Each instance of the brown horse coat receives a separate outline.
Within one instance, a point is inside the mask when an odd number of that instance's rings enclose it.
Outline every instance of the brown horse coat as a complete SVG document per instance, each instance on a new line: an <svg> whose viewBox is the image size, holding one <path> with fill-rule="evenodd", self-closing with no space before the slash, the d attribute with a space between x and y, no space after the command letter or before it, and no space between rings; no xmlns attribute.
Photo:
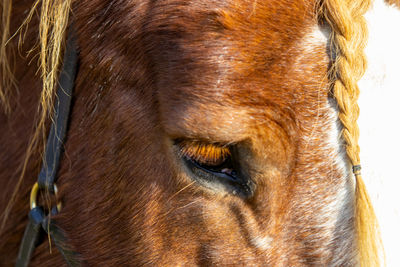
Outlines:
<svg viewBox="0 0 400 267"><path fill-rule="evenodd" d="M327 81L330 52L327 45L328 30L318 23L315 9L316 1L232 1L190 1L172 0L114 1L74 1L72 12L80 55L79 72L76 81L68 134L58 180L63 209L53 220L66 232L71 248L80 253L81 261L90 266L194 265L347 266L355 266L353 202L354 187L340 139L340 126ZM34 125L38 98L41 87L36 71L35 53L24 56L36 42L38 21L35 16L31 22L21 52L15 54L15 74L19 90L11 99L12 113L8 115L0 113L0 184L3 190L0 200L0 211L4 210L15 186ZM218 181L202 181L186 164L184 151L189 151L194 144L229 147L239 178L253 184L249 194L233 190ZM0 237L0 265L10 266L14 262L28 211L28 193L40 169L41 155L37 150L32 156L15 204ZM64 262L55 248L49 255L49 243L45 242L35 251L32 266L61 266ZM19 26L32 1L14 2L12 32Z"/></svg>

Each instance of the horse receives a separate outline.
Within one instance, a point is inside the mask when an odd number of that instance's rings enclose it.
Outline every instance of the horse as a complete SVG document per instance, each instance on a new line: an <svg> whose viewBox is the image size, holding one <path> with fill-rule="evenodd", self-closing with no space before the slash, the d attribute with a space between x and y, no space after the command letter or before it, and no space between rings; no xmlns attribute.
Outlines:
<svg viewBox="0 0 400 267"><path fill-rule="evenodd" d="M78 54L78 63L66 136L57 174L57 194L41 190L37 202L47 210L49 220L65 234L65 248L74 252L74 259L83 266L379 266L386 259L387 265L398 266L395 247L399 237L399 218L393 203L397 203L395 161L388 148L400 149L389 114L396 114L396 67L400 59L398 36L383 31L399 23L400 2L395 0L353 1L337 0L234 0L219 1L145 0L89 0L85 1L37 0L18 1L4 0L2 4L2 44L0 55L2 81L0 123L0 177L1 193L0 266L11 266L15 263L28 218L30 192L42 167L47 134L54 122L57 80L67 37L73 34ZM66 266L65 260L49 234L36 248L30 262L30 266ZM360 160L363 164L363 176L370 191L375 189L370 203L360 172ZM357 118L360 92L360 131L361 157L359 153ZM61 204L55 215L49 210L57 204ZM375 206L381 227L377 226L373 206ZM384 189L392 189L392 195L383 195ZM381 249L379 231L386 249ZM392 102L380 110L377 105Z"/></svg>

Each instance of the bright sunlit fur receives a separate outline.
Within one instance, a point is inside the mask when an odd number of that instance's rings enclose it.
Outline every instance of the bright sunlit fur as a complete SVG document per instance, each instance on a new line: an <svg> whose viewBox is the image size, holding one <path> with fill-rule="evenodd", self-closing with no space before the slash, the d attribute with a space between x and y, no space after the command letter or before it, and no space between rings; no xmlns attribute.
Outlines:
<svg viewBox="0 0 400 267"><path fill-rule="evenodd" d="M347 144L347 154L353 165L358 165L360 161L359 157L357 117L359 113L357 102L359 92L357 83L365 71L366 65L363 49L367 38L367 30L363 15L370 6L370 1L360 0L324 0L322 4L321 15L328 22L332 29L331 45L338 54L333 66L332 77L334 81L334 94L338 104L340 112L339 116L343 126L343 137ZM65 33L68 22L71 0L37 0L29 15L33 13L41 2L40 29L40 67L43 84L39 107L39 113L37 121L37 127L29 145L26 158L20 179L3 217L2 226L7 219L7 216L11 209L15 195L19 188L30 153L38 144L40 140L45 138L44 124L51 114L57 81L57 76L62 56L62 49L65 38ZM376 220L373 210L360 175L356 176L356 219L358 235L359 258L361 266L379 266L379 238ZM2 18L0 59L2 82L0 89L0 99L4 110L9 110L7 99L14 84L12 72L7 54L10 48L6 45L10 35L9 29L12 0L2 0ZM182 145L182 154L201 160L214 162L229 155L229 149L225 147L219 147L197 143Z"/></svg>

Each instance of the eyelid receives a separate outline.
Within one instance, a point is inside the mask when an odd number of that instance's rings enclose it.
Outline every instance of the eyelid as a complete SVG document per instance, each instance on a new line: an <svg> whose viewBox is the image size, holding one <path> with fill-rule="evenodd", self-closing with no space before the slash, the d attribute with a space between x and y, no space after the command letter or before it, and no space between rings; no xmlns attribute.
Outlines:
<svg viewBox="0 0 400 267"><path fill-rule="evenodd" d="M198 141L182 141L178 143L181 158L182 157L186 157L199 163L205 165L216 166L221 164L232 155L229 147L224 145L207 143Z"/></svg>

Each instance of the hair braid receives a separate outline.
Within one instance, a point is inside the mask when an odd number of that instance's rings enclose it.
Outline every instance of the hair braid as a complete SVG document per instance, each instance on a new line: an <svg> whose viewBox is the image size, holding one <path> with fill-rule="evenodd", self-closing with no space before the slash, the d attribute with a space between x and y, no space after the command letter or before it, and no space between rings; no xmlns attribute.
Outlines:
<svg viewBox="0 0 400 267"><path fill-rule="evenodd" d="M357 102L359 91L358 82L366 70L366 57L363 51L366 45L368 34L366 21L363 16L371 5L371 0L323 0L322 5L322 13L325 19L332 28L331 43L335 52L335 57L332 68L330 73L333 85L333 94L336 100L339 111L339 118L343 126L342 136L346 144L346 152L353 166L353 171L356 181L355 212L355 225L357 232L357 245L359 256L359 264L362 266L379 266L379 260L381 244L377 220L363 181L361 175L360 154L360 149L358 144L359 132L357 121L359 114L359 108Z"/></svg>

